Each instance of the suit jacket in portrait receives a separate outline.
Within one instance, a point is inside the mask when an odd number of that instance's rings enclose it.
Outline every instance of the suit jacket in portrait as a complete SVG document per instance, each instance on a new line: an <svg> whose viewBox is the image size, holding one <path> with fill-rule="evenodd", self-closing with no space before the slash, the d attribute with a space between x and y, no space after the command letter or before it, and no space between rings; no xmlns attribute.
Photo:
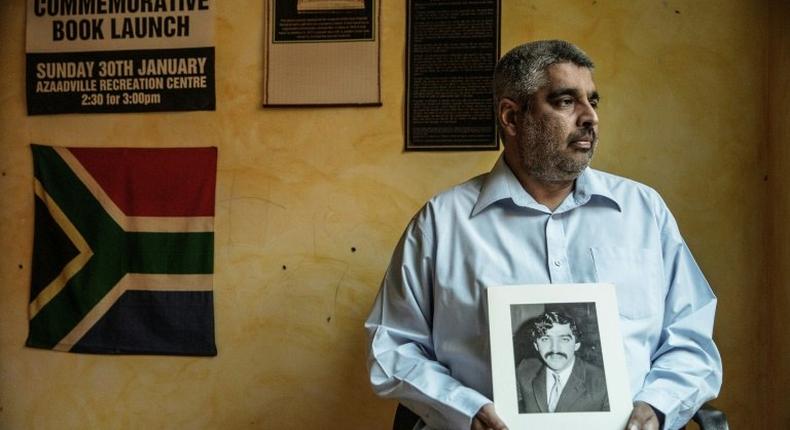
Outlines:
<svg viewBox="0 0 790 430"><path fill-rule="evenodd" d="M607 389L603 370L576 357L573 368L561 394L554 412L586 412L609 411L609 405ZM546 367L542 360L535 358L523 359L517 369L517 382L519 394L519 413L536 413L549 412L548 407L546 381Z"/></svg>

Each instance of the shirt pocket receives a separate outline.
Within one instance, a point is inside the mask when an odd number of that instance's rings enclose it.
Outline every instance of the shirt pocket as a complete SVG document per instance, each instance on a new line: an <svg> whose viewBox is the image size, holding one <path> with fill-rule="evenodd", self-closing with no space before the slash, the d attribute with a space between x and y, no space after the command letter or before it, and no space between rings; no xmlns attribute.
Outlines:
<svg viewBox="0 0 790 430"><path fill-rule="evenodd" d="M661 255L657 250L647 249L614 247L591 248L597 281L603 283L611 283L615 285L619 311L620 315L629 319L639 319L653 317L663 309L662 288L663 270L661 260Z"/></svg>

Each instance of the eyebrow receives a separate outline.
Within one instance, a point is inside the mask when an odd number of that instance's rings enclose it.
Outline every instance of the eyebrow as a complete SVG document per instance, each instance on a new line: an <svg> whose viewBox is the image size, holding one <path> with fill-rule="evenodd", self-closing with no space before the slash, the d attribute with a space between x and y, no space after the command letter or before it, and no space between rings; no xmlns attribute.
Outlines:
<svg viewBox="0 0 790 430"><path fill-rule="evenodd" d="M571 334L562 334L560 335L555 336L552 337L564 338L571 338L574 336ZM547 334L545 334L541 336L537 339L547 338L550 338L551 336Z"/></svg>
<svg viewBox="0 0 790 430"><path fill-rule="evenodd" d="M555 99L559 97L569 95L574 97L578 97L581 93L575 88L566 87L568 88L559 88L555 90L548 94L547 99L551 100ZM588 99L593 100L600 101L600 96L597 91L593 91L588 94Z"/></svg>

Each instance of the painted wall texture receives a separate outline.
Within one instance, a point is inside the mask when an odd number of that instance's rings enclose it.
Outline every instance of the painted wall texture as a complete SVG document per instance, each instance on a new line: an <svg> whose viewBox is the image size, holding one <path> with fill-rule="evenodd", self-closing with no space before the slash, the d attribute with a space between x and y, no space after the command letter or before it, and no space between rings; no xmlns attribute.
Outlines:
<svg viewBox="0 0 790 430"><path fill-rule="evenodd" d="M215 429L385 429L390 425L394 403L377 399L367 385L365 336L362 326L395 243L412 215L434 192L487 170L499 155L491 152L403 153L405 10L403 1L383 0L381 28L382 108L262 109L263 1L217 1L216 40L217 112L38 116L26 117L24 87L24 0L0 1L0 252L0 429L166 428ZM789 340L782 316L790 312L790 228L790 182L782 176L790 165L788 83L790 42L784 29L788 14L783 1L697 0L616 1L502 0L502 51L531 38L564 38L580 44L597 62L596 80L601 94L601 145L593 166L645 182L660 191L674 212L689 245L720 299L715 335L724 358L725 378L722 394L715 404L727 411L734 429L788 428ZM67 146L219 146L215 251L215 310L219 355L215 358L77 355L24 348L33 224L32 165L29 147L29 143Z"/></svg>
<svg viewBox="0 0 790 430"><path fill-rule="evenodd" d="M790 385L790 332L787 328L787 315L790 308L790 229L787 224L790 217L790 183L786 176L790 162L790 84L787 71L790 67L790 35L786 29L786 23L790 16L790 5L780 0L774 0L769 25L769 41L766 45L766 74L767 112L769 156L769 195L767 199L772 206L771 223L765 231L770 245L770 291L765 294L771 305L769 312L772 318L772 340L769 344L770 368L773 372L772 381L774 395L768 409L775 411L773 428L790 428L790 396L781 390Z"/></svg>

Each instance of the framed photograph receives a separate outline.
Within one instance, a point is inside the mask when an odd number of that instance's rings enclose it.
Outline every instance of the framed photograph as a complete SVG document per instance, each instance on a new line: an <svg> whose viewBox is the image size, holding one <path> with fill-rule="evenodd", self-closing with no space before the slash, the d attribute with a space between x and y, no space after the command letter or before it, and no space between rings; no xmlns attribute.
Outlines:
<svg viewBox="0 0 790 430"><path fill-rule="evenodd" d="M265 56L263 105L267 107L325 107L348 106L381 106L380 47L380 0L266 0L265 37Z"/></svg>
<svg viewBox="0 0 790 430"><path fill-rule="evenodd" d="M583 284L520 285L491 287L487 289L492 366L493 394L497 412L511 429L532 428L579 428L603 430L622 430L633 408L621 337L614 284L587 283Z"/></svg>

